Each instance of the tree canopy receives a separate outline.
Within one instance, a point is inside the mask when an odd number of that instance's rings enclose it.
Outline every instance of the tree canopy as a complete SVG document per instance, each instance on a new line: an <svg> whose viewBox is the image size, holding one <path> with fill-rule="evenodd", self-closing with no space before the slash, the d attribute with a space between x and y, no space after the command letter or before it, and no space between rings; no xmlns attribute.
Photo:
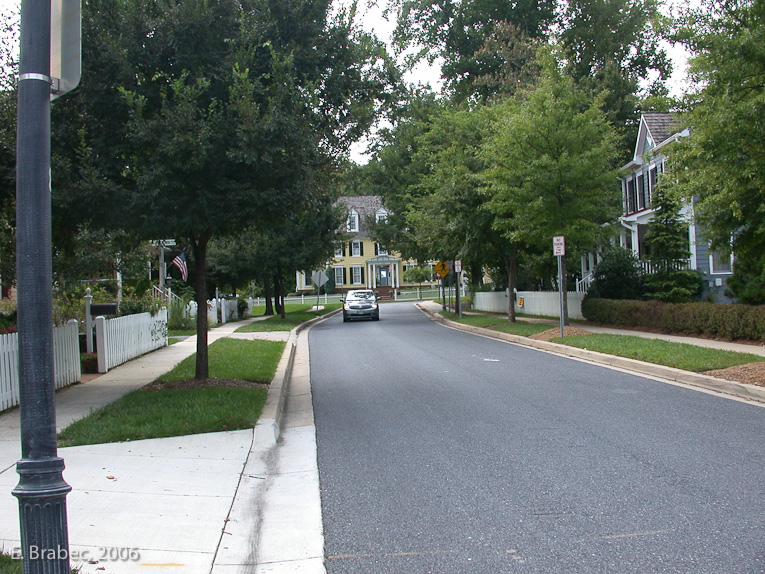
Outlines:
<svg viewBox="0 0 765 574"><path fill-rule="evenodd" d="M354 25L352 11L330 12L330 1L224 0L95 0L85 5L83 40L83 75L80 88L57 106L54 114L56 179L53 186L59 220L86 220L88 225L127 229L144 238L173 237L190 250L191 276L200 310L206 308L206 253L210 238L230 236L252 225L268 226L284 219L326 191L326 175L394 97L398 75L380 42ZM197 378L207 378L206 313L198 313Z"/></svg>

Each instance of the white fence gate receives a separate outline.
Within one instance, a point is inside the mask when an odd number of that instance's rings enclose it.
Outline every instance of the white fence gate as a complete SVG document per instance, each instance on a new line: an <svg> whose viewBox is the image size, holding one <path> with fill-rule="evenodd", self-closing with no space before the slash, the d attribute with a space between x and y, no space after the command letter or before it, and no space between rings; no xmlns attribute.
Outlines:
<svg viewBox="0 0 765 574"><path fill-rule="evenodd" d="M55 388L60 388L78 382L81 376L81 368L77 320L70 320L66 325L54 328L53 339ZM19 404L18 356L18 333L0 335L0 411L10 408Z"/></svg>
<svg viewBox="0 0 765 574"><path fill-rule="evenodd" d="M99 373L105 373L111 368L127 361L156 349L167 346L168 342L167 329L167 309L161 309L154 317L149 313L143 313L108 319L101 317L97 317L95 322Z"/></svg>

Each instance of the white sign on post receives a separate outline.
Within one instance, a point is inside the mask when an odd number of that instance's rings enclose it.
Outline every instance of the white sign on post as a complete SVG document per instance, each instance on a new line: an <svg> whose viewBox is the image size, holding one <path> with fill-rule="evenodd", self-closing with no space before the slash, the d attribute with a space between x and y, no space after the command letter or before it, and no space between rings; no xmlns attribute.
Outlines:
<svg viewBox="0 0 765 574"><path fill-rule="evenodd" d="M565 256L565 236L554 236L553 239L553 244L554 256Z"/></svg>

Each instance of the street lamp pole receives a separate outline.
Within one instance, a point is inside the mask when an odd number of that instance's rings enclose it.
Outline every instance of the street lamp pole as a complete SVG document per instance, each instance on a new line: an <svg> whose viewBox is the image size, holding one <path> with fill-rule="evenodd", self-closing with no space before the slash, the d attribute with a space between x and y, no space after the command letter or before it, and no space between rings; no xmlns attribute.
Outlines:
<svg viewBox="0 0 765 574"><path fill-rule="evenodd" d="M64 460L57 456L53 346L50 148L50 99L51 95L50 54L51 0L22 0L17 131L17 279L21 444L21 459L16 463L20 480L12 494L18 498L22 552L25 574L66 574L70 573L66 501L66 495L72 489L63 479Z"/></svg>

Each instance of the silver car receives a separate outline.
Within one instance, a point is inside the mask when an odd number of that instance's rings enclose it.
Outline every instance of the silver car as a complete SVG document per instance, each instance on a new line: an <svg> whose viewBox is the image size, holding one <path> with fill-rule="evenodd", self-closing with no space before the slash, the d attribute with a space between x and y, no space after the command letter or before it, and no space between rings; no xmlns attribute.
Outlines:
<svg viewBox="0 0 765 574"><path fill-rule="evenodd" d="M343 303L343 321L347 322L353 319L361 319L368 318L376 321L379 320L379 313L378 300L374 292L370 289L356 290L347 292L345 297L342 299Z"/></svg>

